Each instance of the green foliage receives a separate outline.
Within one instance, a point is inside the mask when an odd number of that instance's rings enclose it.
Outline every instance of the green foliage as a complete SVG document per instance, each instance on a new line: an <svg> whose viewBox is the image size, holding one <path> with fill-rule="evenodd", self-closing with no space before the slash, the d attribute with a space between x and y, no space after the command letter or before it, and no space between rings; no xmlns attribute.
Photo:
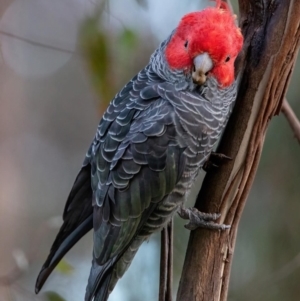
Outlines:
<svg viewBox="0 0 300 301"><path fill-rule="evenodd" d="M130 66L129 62L135 57L133 53L137 45L138 41L136 33L130 29L124 28L115 39L111 32L105 31L101 25L102 13L100 9L95 14L84 21L81 27L80 36L81 45L89 69L91 73L92 82L101 100L100 105L100 110L102 113L119 88L117 84L123 74Z"/></svg>
<svg viewBox="0 0 300 301"><path fill-rule="evenodd" d="M99 19L98 21L98 16L87 18L83 23L81 29L81 43L87 62L89 68L91 72L93 84L97 91L101 97L106 103L110 101L112 94L111 84L109 78L109 69L110 61L109 52L107 47L108 43L106 34L100 29L98 27Z"/></svg>
<svg viewBox="0 0 300 301"><path fill-rule="evenodd" d="M46 298L46 300L51 301L66 301L66 299L65 299L55 292L51 291L47 291L49 292L45 292L45 294L44 294Z"/></svg>
<svg viewBox="0 0 300 301"><path fill-rule="evenodd" d="M62 259L58 264L55 269L55 270L64 275L68 275L72 274L72 273L74 270L73 266L64 259Z"/></svg>
<svg viewBox="0 0 300 301"><path fill-rule="evenodd" d="M119 41L118 42L123 51L128 53L129 52L132 52L133 48L137 45L137 38L136 33L131 30L132 29L124 28L119 37Z"/></svg>

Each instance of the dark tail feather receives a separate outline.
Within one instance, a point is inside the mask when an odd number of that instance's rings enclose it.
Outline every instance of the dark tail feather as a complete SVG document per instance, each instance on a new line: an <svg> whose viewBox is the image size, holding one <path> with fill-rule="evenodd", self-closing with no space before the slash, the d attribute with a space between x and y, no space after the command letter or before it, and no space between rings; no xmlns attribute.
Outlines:
<svg viewBox="0 0 300 301"><path fill-rule="evenodd" d="M93 217L92 196L92 192L90 180L90 174L91 168L89 164L82 167L76 179L68 198L65 208L63 218L64 222L51 248L50 253L37 279L35 291L38 293L50 274L62 258L77 242L82 237L93 227Z"/></svg>
<svg viewBox="0 0 300 301"><path fill-rule="evenodd" d="M109 294L109 285L112 275L112 270L113 270L111 266L112 262L112 260L103 266L99 266L95 261L95 259L93 259L91 270L86 290L85 301L107 301Z"/></svg>
<svg viewBox="0 0 300 301"><path fill-rule="evenodd" d="M38 293L53 270L66 253L77 243L77 241L81 239L86 233L92 229L93 224L92 215L82 223L72 232L64 239L57 249L53 249L50 253L39 274L36 283L35 292ZM59 237L60 232L57 236Z"/></svg>

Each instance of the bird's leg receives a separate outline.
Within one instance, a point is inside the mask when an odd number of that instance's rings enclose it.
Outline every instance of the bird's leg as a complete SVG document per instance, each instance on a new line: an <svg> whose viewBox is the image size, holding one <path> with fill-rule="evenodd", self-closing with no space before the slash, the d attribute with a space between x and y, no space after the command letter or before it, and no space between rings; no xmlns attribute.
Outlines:
<svg viewBox="0 0 300 301"><path fill-rule="evenodd" d="M221 214L213 213L204 213L200 211L195 208L190 208L186 209L181 206L178 211L179 216L184 219L189 220L189 223L185 225L185 228L192 230L199 228L203 228L215 230L225 230L230 228L231 226L230 225L220 224L213 222L215 221L219 218Z"/></svg>
<svg viewBox="0 0 300 301"><path fill-rule="evenodd" d="M207 172L208 170L219 167L222 164L227 161L232 160L232 158L227 156L226 155L221 153L211 152L211 153L208 159L204 164L202 168L203 170Z"/></svg>

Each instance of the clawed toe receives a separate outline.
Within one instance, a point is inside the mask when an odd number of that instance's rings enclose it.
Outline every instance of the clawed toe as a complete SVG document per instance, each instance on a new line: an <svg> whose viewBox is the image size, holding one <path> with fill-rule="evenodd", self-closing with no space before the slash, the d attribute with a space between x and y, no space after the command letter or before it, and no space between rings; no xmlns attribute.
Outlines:
<svg viewBox="0 0 300 301"><path fill-rule="evenodd" d="M202 168L206 172L212 169L217 168L225 162L228 161L232 160L232 158L224 154L220 153L212 152L209 157L207 161L204 164Z"/></svg>
<svg viewBox="0 0 300 301"><path fill-rule="evenodd" d="M185 225L185 228L192 230L199 228L199 227L204 228L216 230L225 230L230 228L230 225L220 224L213 222L216 221L221 215L222 214L212 213L204 213L200 211L195 208L186 208L180 207L178 213L180 217L184 219L189 220L189 223Z"/></svg>

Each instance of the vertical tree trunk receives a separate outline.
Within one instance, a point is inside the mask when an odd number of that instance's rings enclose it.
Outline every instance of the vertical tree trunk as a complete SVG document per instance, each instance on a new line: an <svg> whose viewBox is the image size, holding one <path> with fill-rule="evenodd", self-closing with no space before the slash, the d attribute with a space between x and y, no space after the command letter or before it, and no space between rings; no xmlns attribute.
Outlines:
<svg viewBox="0 0 300 301"><path fill-rule="evenodd" d="M231 225L231 229L223 232L210 231L205 229L199 229L191 232L183 270L177 296L177 301L190 300L205 301L220 300L225 301L227 297L230 272L238 225L244 205L252 185L260 158L268 122L274 115L278 114L287 89L299 48L300 34L300 1L296 0L239 0L240 8L240 24L245 40L244 48L237 65L240 82L238 96L234 110L217 151L234 158L216 171L209 172L205 178L197 199L195 207L204 212L221 212L222 216L219 222Z"/></svg>

